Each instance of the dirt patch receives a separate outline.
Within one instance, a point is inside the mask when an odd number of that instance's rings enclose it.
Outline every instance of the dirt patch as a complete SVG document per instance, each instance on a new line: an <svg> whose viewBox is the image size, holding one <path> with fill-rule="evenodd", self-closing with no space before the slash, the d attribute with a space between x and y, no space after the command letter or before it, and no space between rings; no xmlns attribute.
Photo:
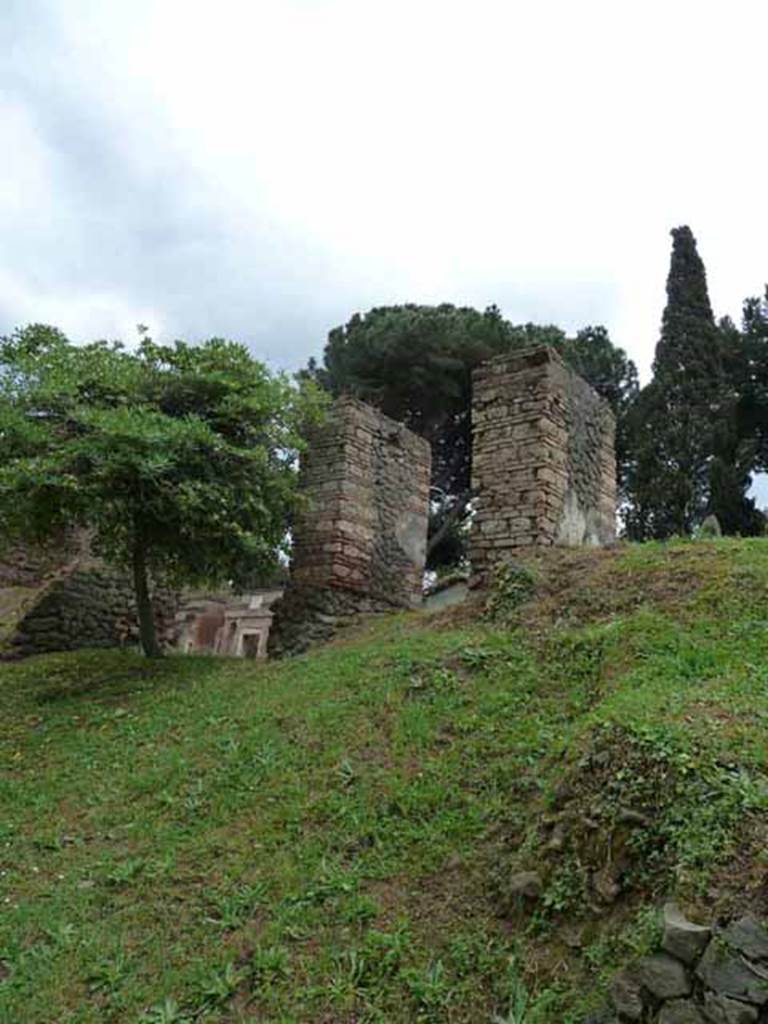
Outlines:
<svg viewBox="0 0 768 1024"><path fill-rule="evenodd" d="M519 608L509 625L519 625L532 634L560 625L576 627L628 614L643 606L650 606L667 612L678 613L694 599L704 585L712 580L712 562L720 555L709 546L689 546L683 549L655 550L646 564L626 563L628 548L618 545L607 549L562 548L528 549L515 554L514 560L531 571L536 579L535 596ZM485 618L488 591L474 590L463 604L414 619L415 624L434 630L460 628Z"/></svg>
<svg viewBox="0 0 768 1024"><path fill-rule="evenodd" d="M645 605L670 612L689 602L706 578L706 565L692 565L688 557L682 565L675 564L673 552L665 553L664 557L646 567L633 567L622 564L626 549L617 547L596 551L552 549L532 556L530 563L539 576L536 600L521 611L521 621L524 626L533 629L562 624L580 626L630 613Z"/></svg>

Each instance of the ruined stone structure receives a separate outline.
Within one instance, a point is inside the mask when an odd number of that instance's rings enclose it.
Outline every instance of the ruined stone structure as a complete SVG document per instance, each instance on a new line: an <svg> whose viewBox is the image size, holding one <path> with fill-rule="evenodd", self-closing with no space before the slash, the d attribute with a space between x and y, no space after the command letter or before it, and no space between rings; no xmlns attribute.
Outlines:
<svg viewBox="0 0 768 1024"><path fill-rule="evenodd" d="M182 603L176 615L176 648L181 652L252 658L265 658L272 619L271 605L283 594L279 589L244 595L189 595Z"/></svg>
<svg viewBox="0 0 768 1024"><path fill-rule="evenodd" d="M748 912L724 925L721 917L708 926L687 919L675 903L667 903L663 910L663 931L660 950L635 959L613 976L609 988L610 1006L591 1015L586 1022L645 1022L649 1024L756 1024L768 1020L768 930L760 919Z"/></svg>
<svg viewBox="0 0 768 1024"><path fill-rule="evenodd" d="M608 404L549 347L536 347L496 358L480 366L473 375L473 450L472 483L477 505L470 538L470 558L474 576L481 582L493 564L507 557L514 549L538 545L605 545L616 539L615 421Z"/></svg>
<svg viewBox="0 0 768 1024"><path fill-rule="evenodd" d="M138 641L138 628L133 591L129 579L106 567L89 553L87 542L82 537L70 536L43 549L20 545L0 555L0 659L16 658L34 654L90 647L135 646ZM156 623L161 641L167 643L171 640L176 595L163 592L154 597Z"/></svg>
<svg viewBox="0 0 768 1024"><path fill-rule="evenodd" d="M382 612L421 605L428 522L431 453L427 441L360 401L345 397L337 401L327 421L313 432L299 475L305 503L295 522L293 564L285 595L274 604L227 597L189 604L177 615L172 595L160 595L156 610L160 635L179 649L249 657L264 657L268 641L271 654L297 653L328 637L363 613ZM482 582L493 565L517 549L539 545L603 545L615 539L615 422L608 405L549 348L542 346L499 357L477 368L473 380L473 489L477 499L469 547L474 582ZM47 553L18 550L0 564L0 656L84 647L134 644L138 636L130 584L80 550Z"/></svg>
<svg viewBox="0 0 768 1024"><path fill-rule="evenodd" d="M296 523L291 577L283 599L275 605L275 618L270 636L271 653L296 653L334 634L335 630L362 612L386 611L420 605L426 551L431 455L428 442L362 402L345 396L337 401L326 423L314 432L301 466L300 480L306 504Z"/></svg>

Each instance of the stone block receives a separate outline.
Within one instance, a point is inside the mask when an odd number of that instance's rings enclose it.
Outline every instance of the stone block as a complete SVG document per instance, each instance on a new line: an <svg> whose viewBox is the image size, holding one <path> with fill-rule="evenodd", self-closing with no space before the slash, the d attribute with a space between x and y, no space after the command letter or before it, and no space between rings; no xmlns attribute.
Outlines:
<svg viewBox="0 0 768 1024"><path fill-rule="evenodd" d="M723 934L723 938L731 948L739 951L752 960L768 961L768 932L763 926L753 915L747 914L730 925Z"/></svg>
<svg viewBox="0 0 768 1024"><path fill-rule="evenodd" d="M687 920L676 905L668 902L663 909L663 933L662 946L665 951L687 964L694 964L704 951L710 939L711 932L709 928L695 924Z"/></svg>
<svg viewBox="0 0 768 1024"><path fill-rule="evenodd" d="M727 997L718 995L712 992L706 992L704 996L704 1011L705 1019L712 1024L755 1024L758 1019L758 1011L756 1007Z"/></svg>
<svg viewBox="0 0 768 1024"><path fill-rule="evenodd" d="M660 953L641 958L637 964L637 975L643 987L657 999L669 1000L689 995L691 991L691 980L683 965L676 959L664 953Z"/></svg>
<svg viewBox="0 0 768 1024"><path fill-rule="evenodd" d="M715 994L759 1006L764 1006L768 1001L768 972L752 964L740 953L716 939L711 941L697 967L696 974L700 981Z"/></svg>
<svg viewBox="0 0 768 1024"><path fill-rule="evenodd" d="M428 442L356 399L342 398L336 402L326 423L314 432L300 469L300 485L308 504L297 524L290 580L285 600L277 607L273 632L283 650L297 648L287 637L288 629L300 629L306 604L301 598L301 590L322 595L319 603L328 604L330 592L345 593L356 609L409 607L420 603L425 559L429 505L431 456ZM315 623L317 635L327 637L328 622ZM497 528L489 521L490 534Z"/></svg>
<svg viewBox="0 0 768 1024"><path fill-rule="evenodd" d="M658 1024L708 1024L699 1006L691 1000L675 1000L666 1003L662 1006L658 1018Z"/></svg>
<svg viewBox="0 0 768 1024"><path fill-rule="evenodd" d="M631 968L625 968L617 973L611 980L609 987L609 996L612 1005L622 1020L634 1022L643 1020L645 1006L641 983Z"/></svg>

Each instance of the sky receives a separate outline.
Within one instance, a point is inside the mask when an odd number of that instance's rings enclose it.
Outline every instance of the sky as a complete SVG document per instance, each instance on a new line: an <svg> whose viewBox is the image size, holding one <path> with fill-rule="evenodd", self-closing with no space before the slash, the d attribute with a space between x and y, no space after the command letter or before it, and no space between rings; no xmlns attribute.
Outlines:
<svg viewBox="0 0 768 1024"><path fill-rule="evenodd" d="M761 292L768 277L765 187L765 49L768 19L766 0L642 0L216 0L0 0L0 334L31 321L56 323L74 340L135 337L135 324L146 323L158 340L227 336L241 341L273 367L296 369L321 351L328 329L376 305L404 302L498 305L512 322L556 323L567 330L601 322L647 374L658 333L673 226L688 222L697 237L716 313L738 317L743 297Z"/></svg>

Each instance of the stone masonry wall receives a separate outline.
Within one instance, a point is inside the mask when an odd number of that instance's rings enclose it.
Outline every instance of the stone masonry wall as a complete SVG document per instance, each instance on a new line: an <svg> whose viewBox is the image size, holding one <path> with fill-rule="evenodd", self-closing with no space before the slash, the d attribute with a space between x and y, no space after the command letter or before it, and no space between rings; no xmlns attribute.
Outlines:
<svg viewBox="0 0 768 1024"><path fill-rule="evenodd" d="M46 545L16 544L12 547L0 549L0 587L39 587L45 578L60 570L67 563L81 558L83 547L82 537L65 535Z"/></svg>
<svg viewBox="0 0 768 1024"><path fill-rule="evenodd" d="M426 552L431 456L429 444L406 428L359 401L345 396L336 402L327 421L313 433L301 467L300 483L307 503L296 524L291 576L284 598L276 606L269 647L274 654L294 652L328 636L357 613L419 605Z"/></svg>
<svg viewBox="0 0 768 1024"><path fill-rule="evenodd" d="M0 660L23 657L34 654L90 647L132 646L138 643L138 627L132 586L128 578L107 568L90 554L87 541L83 536L67 536L57 544L44 547L21 545L2 551L0 562ZM169 592L156 593L153 601L158 631L162 641L171 642L177 597Z"/></svg>
<svg viewBox="0 0 768 1024"><path fill-rule="evenodd" d="M472 483L477 502L470 540L470 557L474 575L482 579L493 565L517 548L535 545L606 545L615 539L616 488L615 479L615 421L608 404L549 347L538 347L490 360L473 373L473 448Z"/></svg>
<svg viewBox="0 0 768 1024"><path fill-rule="evenodd" d="M133 646L138 643L138 626L132 587L127 579L105 569L91 568L72 572L57 578L44 588L24 611L4 653L4 657L21 657L33 654L93 647L112 647ZM170 642L176 605L173 594L161 593L153 599L156 622L161 641Z"/></svg>
<svg viewBox="0 0 768 1024"><path fill-rule="evenodd" d="M705 926L688 921L675 904L666 904L663 913L663 933L660 951L631 962L612 978L609 991L610 1007L591 1015L584 1024L621 1024L626 1021L647 1024L765 1024L768 1020L768 931L759 919L748 913L724 926Z"/></svg>

